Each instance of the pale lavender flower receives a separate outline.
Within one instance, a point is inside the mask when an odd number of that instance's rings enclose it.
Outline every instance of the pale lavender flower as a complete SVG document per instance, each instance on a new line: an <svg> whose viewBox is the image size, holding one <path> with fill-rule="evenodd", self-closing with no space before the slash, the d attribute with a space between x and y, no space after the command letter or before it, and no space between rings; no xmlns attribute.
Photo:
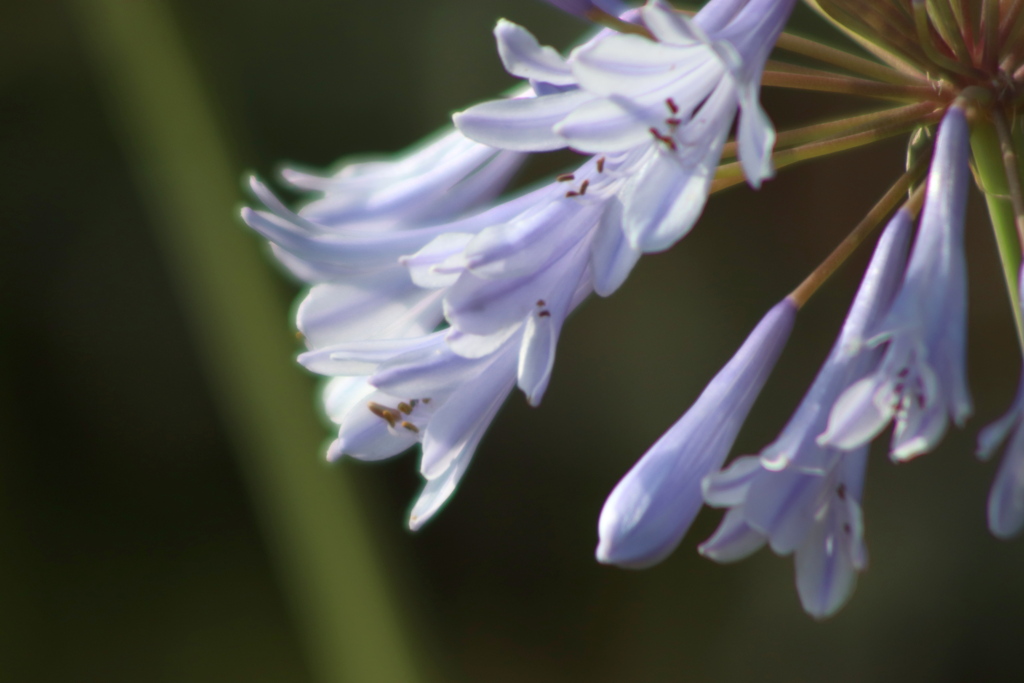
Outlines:
<svg viewBox="0 0 1024 683"><path fill-rule="evenodd" d="M801 603L806 611L817 618L829 617L849 599L855 586L857 573L867 567L867 552L864 544L862 516L859 501L862 493L868 448L864 447L849 453L831 452L832 459L823 473L802 471L792 468L780 471L767 470L756 456L743 456L706 482L704 496L709 505L730 508L713 536L699 547L701 553L719 562L731 562L745 558L767 543L780 556L795 553L796 581Z"/></svg>
<svg viewBox="0 0 1024 683"><path fill-rule="evenodd" d="M906 460L933 449L944 435L950 419L961 426L973 411L966 379L966 267L963 249L963 234L967 187L970 179L968 164L968 126L963 107L954 104L945 114L938 132L918 234L899 294L868 344L886 344L884 355L875 372L850 386L836 401L821 443L852 450L874 439L891 420L896 422L890 453L895 460Z"/></svg>
<svg viewBox="0 0 1024 683"><path fill-rule="evenodd" d="M634 568L646 567L662 560L679 544L702 505L701 481L709 473L721 467L749 411L768 377L788 338L796 315L796 305L788 298L771 308L734 356L711 381L694 404L641 458L612 491L602 510L599 521L599 543L596 555L600 562Z"/></svg>
<svg viewBox="0 0 1024 683"><path fill-rule="evenodd" d="M1004 455L989 495L987 510L989 530L999 538L1009 538L1019 533L1024 525L1024 427L1024 374L1022 374L1015 400L1007 413L981 431L978 438L977 450L979 458L987 461L1001 444L1007 442ZM1024 268L1018 279L1019 288L1024 288Z"/></svg>
<svg viewBox="0 0 1024 683"><path fill-rule="evenodd" d="M573 51L568 60L559 64L553 49L540 47L525 30L506 23L497 28L501 56L510 74L532 79L542 74L561 89L532 98L521 98L480 104L454 117L457 125L467 136L494 146L513 150L542 151L567 146L594 154L638 151L642 157L621 194L624 230L634 248L644 251L663 251L687 233L702 212L725 139L739 110L739 155L750 183L756 187L773 173L770 158L775 132L760 106L758 96L763 65L794 4L794 0L751 0L743 4L731 0L709 3L692 21L658 0L651 0L640 12L642 22L656 40L636 35L604 32Z"/></svg>
<svg viewBox="0 0 1024 683"><path fill-rule="evenodd" d="M859 505L867 454L866 445L850 453L818 444L816 438L824 428L830 407L843 389L877 362L881 350L860 350L865 332L885 314L902 276L913 218L905 209L896 214L884 232L835 345L797 411L777 439L757 456L742 456L724 470L710 475L703 482L704 499L709 505L730 508L715 534L699 547L702 554L720 562L741 560L767 543L780 556L796 552L797 587L803 606L810 614L821 619L837 611L853 592L857 573L867 567Z"/></svg>
<svg viewBox="0 0 1024 683"><path fill-rule="evenodd" d="M606 296L620 285L640 256L628 244L622 235L617 191L623 181L622 167L630 165L630 155L613 155L590 159L576 171L528 194L525 209L475 234L451 233L439 237L414 254L403 259L417 285L444 288L444 314L451 327L447 340L454 352L469 358L487 356L514 334L521 333L518 382L531 404L538 405L549 382L558 336L567 315L593 290Z"/></svg>
<svg viewBox="0 0 1024 683"><path fill-rule="evenodd" d="M521 342L517 334L485 357L470 359L455 354L445 341L445 330L420 337L400 340L372 340L339 344L300 355L299 361L312 371L335 377L328 384L324 396L326 414L339 425L338 437L328 449L328 458L334 460L344 455L368 462L393 457L420 443L423 450L419 469L427 482L412 510L408 526L415 530L431 518L451 495L466 470L485 431L516 382L516 352Z"/></svg>

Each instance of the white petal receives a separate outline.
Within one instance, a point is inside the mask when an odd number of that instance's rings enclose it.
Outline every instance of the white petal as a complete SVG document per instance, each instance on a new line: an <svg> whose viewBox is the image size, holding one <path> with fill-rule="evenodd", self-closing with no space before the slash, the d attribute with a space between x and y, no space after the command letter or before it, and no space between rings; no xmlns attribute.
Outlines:
<svg viewBox="0 0 1024 683"><path fill-rule="evenodd" d="M592 99L593 95L579 90L575 90L539 97L517 98L486 102L472 107L453 116L454 123L467 137L498 148L516 151L549 151L565 147L565 141L553 132L553 127L576 107Z"/></svg>
<svg viewBox="0 0 1024 683"><path fill-rule="evenodd" d="M478 440L514 385L514 354L506 352L476 377L463 383L433 415L423 437L423 455L419 466L424 478L431 479L441 476L468 445Z"/></svg>
<svg viewBox="0 0 1024 683"><path fill-rule="evenodd" d="M855 383L842 393L831 410L826 431L817 438L818 444L832 446L846 450L852 450L869 442L885 428L893 416L893 410L879 405L875 398L879 390L878 379L874 376L870 376Z"/></svg>
<svg viewBox="0 0 1024 683"><path fill-rule="evenodd" d="M702 555L720 563L729 563L744 559L761 548L765 542L764 536L746 524L744 519L742 508L735 508L728 511L713 535L699 546L698 550Z"/></svg>
<svg viewBox="0 0 1024 683"><path fill-rule="evenodd" d="M534 79L555 85L572 85L575 80L565 60L551 47L542 47L534 36L524 28L504 19L499 19L494 31L500 57L505 68L510 74L525 79Z"/></svg>
<svg viewBox="0 0 1024 683"><path fill-rule="evenodd" d="M613 198L607 202L591 246L591 266L594 282L594 289L599 296L608 297L622 285L641 256L641 252L630 244L623 231L622 222L623 206L617 198Z"/></svg>

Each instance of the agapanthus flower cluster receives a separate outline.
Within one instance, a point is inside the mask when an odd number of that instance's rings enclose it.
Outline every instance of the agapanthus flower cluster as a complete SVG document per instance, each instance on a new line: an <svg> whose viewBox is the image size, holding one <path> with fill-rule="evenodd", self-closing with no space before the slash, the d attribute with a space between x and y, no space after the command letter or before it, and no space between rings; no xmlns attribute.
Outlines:
<svg viewBox="0 0 1024 683"><path fill-rule="evenodd" d="M795 557L798 594L807 612L825 618L844 605L867 562L862 496L870 443L892 425L890 456L900 462L934 450L951 425L963 427L973 411L966 371L965 206L976 177L992 203L1008 204L992 214L1016 317L1021 320L1018 271L1024 214L1019 148L1024 97L1024 3L1011 0L975 0L947 5L916 0L818 0L809 4L860 42L876 59L866 59L784 33L796 0L711 0L693 14L658 0L633 8L613 2L551 0L551 4L599 24L597 31L567 54L543 45L525 28L501 19L494 30L500 61L523 85L511 96L473 106L453 116L454 127L409 152L377 161L350 163L323 177L286 169L283 180L316 196L294 213L255 178L251 186L262 208L243 210L243 220L270 242L279 261L308 287L295 322L307 345L298 362L325 378L323 409L339 429L327 458L385 459L419 446L423 486L408 523L415 530L433 516L458 487L493 417L516 386L532 406L540 405L554 370L559 335L571 312L593 294L609 296L620 287L643 254L670 249L695 226L711 193L744 181L756 190L785 166L896 135L912 137L907 169L892 169L893 186L839 244L828 259L770 310L688 410L615 485L600 515L597 561L627 567L649 567L675 550L703 505L726 509L718 530L699 547L702 554L721 563L739 560L765 545ZM887 224L833 349L793 416L772 444L726 464L736 437L784 348L800 308L876 227ZM1010 413L980 433L979 453L987 458L1004 439L1010 442L989 500L990 528L1004 538L1024 527L1024 381ZM890 103L876 112L777 133L759 100L762 86L846 93ZM582 157L576 167L510 196L501 192L526 155L568 148ZM801 55L802 65L769 59L779 53Z"/></svg>

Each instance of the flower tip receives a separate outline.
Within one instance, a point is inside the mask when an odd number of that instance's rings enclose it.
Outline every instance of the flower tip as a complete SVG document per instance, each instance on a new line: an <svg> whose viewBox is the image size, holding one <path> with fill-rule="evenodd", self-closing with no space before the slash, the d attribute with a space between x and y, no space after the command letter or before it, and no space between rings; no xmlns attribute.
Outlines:
<svg viewBox="0 0 1024 683"><path fill-rule="evenodd" d="M326 452L326 461L329 463L333 463L342 458L345 450L345 444L341 438L338 438L331 443Z"/></svg>
<svg viewBox="0 0 1024 683"><path fill-rule="evenodd" d="M594 555L599 563L614 566L625 569L633 569L638 570L648 568L662 561L670 553L664 552L653 556L642 554L631 554L620 546L601 538Z"/></svg>

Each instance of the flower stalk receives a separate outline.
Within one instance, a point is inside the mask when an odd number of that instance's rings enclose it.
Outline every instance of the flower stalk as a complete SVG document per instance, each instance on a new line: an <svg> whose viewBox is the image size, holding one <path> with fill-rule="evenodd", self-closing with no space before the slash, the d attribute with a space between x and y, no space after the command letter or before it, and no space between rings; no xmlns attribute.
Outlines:
<svg viewBox="0 0 1024 683"><path fill-rule="evenodd" d="M898 204L901 197L905 196L923 174L927 165L919 162L901 176L860 222L832 252L788 297L801 309L810 298L838 269ZM924 185L920 185L905 203L905 207L914 215L920 208L924 194Z"/></svg>
<svg viewBox="0 0 1024 683"><path fill-rule="evenodd" d="M1003 149L994 116L992 120L978 120L973 127L970 141L977 179L983 191L998 249L1010 300L1019 342L1024 349L1024 322L1020 307L1018 275L1021 262L1021 249L1022 239L1017 231L1019 223L1015 214L1012 198L1011 182L1008 177ZM1018 176L1016 192L1020 197L1021 189Z"/></svg>

